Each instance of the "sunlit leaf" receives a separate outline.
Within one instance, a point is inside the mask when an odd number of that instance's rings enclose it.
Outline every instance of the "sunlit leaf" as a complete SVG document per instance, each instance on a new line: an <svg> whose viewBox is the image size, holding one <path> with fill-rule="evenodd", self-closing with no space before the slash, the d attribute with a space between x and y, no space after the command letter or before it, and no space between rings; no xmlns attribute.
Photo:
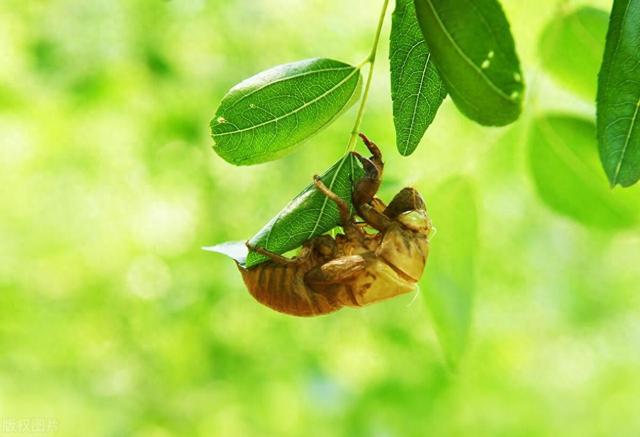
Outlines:
<svg viewBox="0 0 640 437"><path fill-rule="evenodd" d="M431 241L431 248L426 270L420 284L424 294L426 303L434 321L437 334L448 363L453 367L457 365L464 352L467 342L472 316L472 307L475 284L475 259L478 248L478 225L476 200L472 186L468 180L458 177L445 182L441 188L427 200L430 215L437 230Z"/></svg>
<svg viewBox="0 0 640 437"><path fill-rule="evenodd" d="M357 100L361 86L361 76L359 68L332 59L311 59L275 67L242 82L230 90L221 103L211 123L211 128L215 151L225 160L236 165L250 165L276 159L290 152L292 148L324 128Z"/></svg>
<svg viewBox="0 0 640 437"><path fill-rule="evenodd" d="M562 85L591 101L596 98L597 76L603 56L608 19L608 13L602 10L585 6L564 15L556 16L544 29L539 44L540 58L545 69Z"/></svg>
<svg viewBox="0 0 640 437"><path fill-rule="evenodd" d="M614 0L606 43L604 57L598 83L597 110L597 128L601 162L612 186L619 185L626 187L636 183L640 178L640 0Z"/></svg>
<svg viewBox="0 0 640 437"><path fill-rule="evenodd" d="M394 121L396 132L396 146L402 155L407 156L413 153L436 114L439 107L446 95L446 89L438 73L417 21L414 0L397 0L395 12L394 10L390 40L391 93L392 91Z"/></svg>
<svg viewBox="0 0 640 437"><path fill-rule="evenodd" d="M336 204L330 200L311 183L254 236L250 240L251 244L281 254L301 246L303 242L315 236L325 233L339 225L339 212ZM360 162L348 153L320 177L325 185L351 205L351 199L354 182L364 175ZM265 257L254 252L249 252L246 264L248 268L265 261Z"/></svg>
<svg viewBox="0 0 640 437"><path fill-rule="evenodd" d="M483 125L506 125L517 119L520 115L524 87L519 63L508 22L499 3L495 0L415 0L418 19L425 39L432 53L433 59L453 101L466 116Z"/></svg>
<svg viewBox="0 0 640 437"><path fill-rule="evenodd" d="M638 223L638 207L637 192L615 192L609 189L606 179L602 173L598 162L595 127L591 121L564 115L548 115L534 120L529 139L529 160L534 181L538 192L543 201L556 212L584 224L604 229L616 229L630 227Z"/></svg>

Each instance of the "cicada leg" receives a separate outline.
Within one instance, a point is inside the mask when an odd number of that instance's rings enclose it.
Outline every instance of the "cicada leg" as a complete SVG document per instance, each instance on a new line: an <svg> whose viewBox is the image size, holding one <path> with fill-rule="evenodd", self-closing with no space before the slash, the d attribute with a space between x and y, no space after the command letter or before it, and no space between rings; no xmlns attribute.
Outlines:
<svg viewBox="0 0 640 437"><path fill-rule="evenodd" d="M369 204L362 204L358 210L359 214L362 218L368 225L381 232L386 230L392 222L392 220L382 213L378 211L372 206Z"/></svg>
<svg viewBox="0 0 640 437"><path fill-rule="evenodd" d="M370 203L373 208L377 211L381 213L384 212L387 207L387 206L380 198L376 197L374 197Z"/></svg>
<svg viewBox="0 0 640 437"><path fill-rule="evenodd" d="M370 141L368 137L365 134L361 133L359 135L362 140L372 155L370 159L378 168L381 174L382 174L384 166L382 159L382 155L380 150L378 146L374 142Z"/></svg>
<svg viewBox="0 0 640 437"><path fill-rule="evenodd" d="M357 183L353 195L353 201L358 213L370 226L379 231L383 231L388 227L391 222L383 213L385 206L375 195L380 187L384 165L381 152L377 145L368 139L363 133L359 135L371 153L371 158L366 158L356 152L351 153L362 163L365 174Z"/></svg>
<svg viewBox="0 0 640 437"><path fill-rule="evenodd" d="M336 284L352 278L357 274L365 270L367 263L365 259L359 255L351 255L337 258L313 269L305 275L305 280L311 287L319 287L323 285Z"/></svg>
<svg viewBox="0 0 640 437"><path fill-rule="evenodd" d="M261 247L256 246L247 241L245 244L250 251L253 251L264 256L268 258L275 263L281 265L288 265L296 262L296 260L290 259Z"/></svg>
<svg viewBox="0 0 640 437"><path fill-rule="evenodd" d="M363 204L371 203L380 186L382 173L379 167L371 160L362 156L356 152L351 152L353 156L357 158L361 163L364 169L365 175L356 182L353 198L354 204L357 207Z"/></svg>
<svg viewBox="0 0 640 437"><path fill-rule="evenodd" d="M324 194L328 198L334 202L338 207L340 214L342 227L347 226L351 223L351 216L348 204L341 198L327 187L322 181L318 175L314 175L313 179L314 183L318 190Z"/></svg>
<svg viewBox="0 0 640 437"><path fill-rule="evenodd" d="M327 187L317 175L314 178L314 183L319 191L323 193L326 197L336 203L340 212L341 224L347 237L353 239L360 241L364 240L364 234L362 230L356 226L349 209L349 204L341 198Z"/></svg>
<svg viewBox="0 0 640 437"><path fill-rule="evenodd" d="M356 189L354 193L354 202L357 207L363 204L372 202L379 188L383 174L384 166L382 158L382 154L378 146L367 138L364 134L360 133L360 137L372 155L370 158L366 158L356 152L351 153L362 163L365 173L364 177L359 180L356 185Z"/></svg>

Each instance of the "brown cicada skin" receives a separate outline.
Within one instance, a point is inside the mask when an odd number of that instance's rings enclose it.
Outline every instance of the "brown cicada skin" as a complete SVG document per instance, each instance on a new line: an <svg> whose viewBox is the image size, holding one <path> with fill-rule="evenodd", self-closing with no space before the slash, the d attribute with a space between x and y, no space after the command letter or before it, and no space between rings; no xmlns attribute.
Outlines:
<svg viewBox="0 0 640 437"><path fill-rule="evenodd" d="M319 190L339 206L344 233L333 238L326 235L313 238L306 242L298 256L290 259L256 247L248 247L270 258L270 260L249 269L238 266L248 290L261 303L279 312L297 316L315 316L329 313L344 307L359 307L394 297L414 290L423 272L429 251L429 237L432 227L423 199L414 188L403 188L387 207L375 195L380 184L383 168L382 158L377 146L361 135L373 156L368 159L354 153L364 166L365 175L356 185L353 195L353 202L358 215L364 220L365 224L356 224L347 204L330 190L316 177L315 182ZM378 233L370 234L364 231L365 225L375 229Z"/></svg>

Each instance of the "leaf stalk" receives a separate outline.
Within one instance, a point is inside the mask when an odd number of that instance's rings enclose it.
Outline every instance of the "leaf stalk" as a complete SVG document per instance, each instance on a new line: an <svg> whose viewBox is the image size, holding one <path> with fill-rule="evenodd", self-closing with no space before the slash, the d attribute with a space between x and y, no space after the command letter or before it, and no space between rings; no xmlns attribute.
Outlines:
<svg viewBox="0 0 640 437"><path fill-rule="evenodd" d="M377 27L371 51L368 56L359 67L360 68L368 64L369 66L368 74L362 98L356 117L355 123L351 133L347 149L347 151L351 151L355 150L357 137L363 119L365 107L369 96L372 82L374 69L381 33L389 3L389 0L384 0Z"/></svg>

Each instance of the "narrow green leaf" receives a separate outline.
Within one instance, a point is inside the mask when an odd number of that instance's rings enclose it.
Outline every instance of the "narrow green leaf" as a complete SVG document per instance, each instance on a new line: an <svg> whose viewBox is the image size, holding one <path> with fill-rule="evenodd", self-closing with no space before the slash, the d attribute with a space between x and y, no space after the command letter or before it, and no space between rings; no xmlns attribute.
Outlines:
<svg viewBox="0 0 640 437"><path fill-rule="evenodd" d="M475 286L475 258L478 247L478 224L475 194L469 181L461 176L446 182L428 201L429 213L438 232L432 238L429 258L426 271L420 284L425 296L425 300L435 324L435 329L447 360L452 367L456 367L465 350L472 318L473 295Z"/></svg>
<svg viewBox="0 0 640 437"><path fill-rule="evenodd" d="M281 254L301 246L307 240L315 236L325 233L339 225L340 220L337 205L325 196L311 183L254 236L250 240L251 244ZM347 154L320 177L325 185L351 205L351 199L354 183L364 175L361 165L351 154ZM249 252L246 263L247 267L251 267L265 261L265 257L254 252Z"/></svg>
<svg viewBox="0 0 640 437"><path fill-rule="evenodd" d="M413 153L423 136L427 128L432 122L447 92L434 64L431 59L431 55L418 24L413 0L397 0L396 8L393 14L390 45L391 93L392 91L394 122L396 131L396 145L401 155L407 156Z"/></svg>
<svg viewBox="0 0 640 437"><path fill-rule="evenodd" d="M552 209L560 214L571 218L585 225L605 229L617 229L630 227L638 223L638 201L632 197L638 193L626 192L614 192L608 188L606 179L599 168L596 143L596 130L594 124L590 121L566 115L548 115L534 120L529 139L529 163L537 190L543 201Z"/></svg>
<svg viewBox="0 0 640 437"><path fill-rule="evenodd" d="M290 152L292 148L327 126L356 101L360 93L361 77L359 68L332 59L311 59L275 67L246 80L231 89L223 99L211 123L211 128L215 151L225 160L236 165L251 165L276 159Z"/></svg>
<svg viewBox="0 0 640 437"><path fill-rule="evenodd" d="M606 41L604 57L598 83L597 110L597 129L601 162L612 186L619 184L624 187L632 185L640 179L640 0L614 0Z"/></svg>
<svg viewBox="0 0 640 437"><path fill-rule="evenodd" d="M608 20L608 13L602 10L591 7L585 6L566 14L558 16L549 22L543 32L539 42L539 51L541 60L544 67L558 82L572 91L591 101L595 100L596 94L598 70L603 56Z"/></svg>
<svg viewBox="0 0 640 437"><path fill-rule="evenodd" d="M459 109L468 117L483 125L501 126L511 123L520 116L524 87L519 63L508 22L500 5L496 0L415 0L418 20L425 39L432 53L433 59L452 99Z"/></svg>

